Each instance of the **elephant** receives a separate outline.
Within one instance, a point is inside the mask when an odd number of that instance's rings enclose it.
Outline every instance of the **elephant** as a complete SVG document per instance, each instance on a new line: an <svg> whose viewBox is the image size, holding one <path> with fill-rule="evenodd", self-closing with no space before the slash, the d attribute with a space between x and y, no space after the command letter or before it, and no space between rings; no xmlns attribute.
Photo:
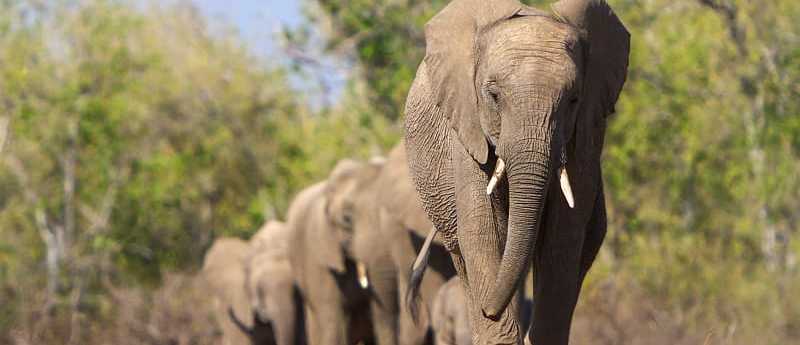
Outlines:
<svg viewBox="0 0 800 345"><path fill-rule="evenodd" d="M631 34L604 0L561 0L551 5L552 13L528 7L515 0L453 0L425 25L426 51L406 100L404 137L411 174L425 210L443 238L459 277L466 288L473 344L521 344L525 327L519 321L519 293L525 273L532 267L534 299L531 326L528 337L533 344L568 344L573 312L585 277L598 252L606 233L606 215L600 160L606 125L626 80Z"/></svg>
<svg viewBox="0 0 800 345"><path fill-rule="evenodd" d="M245 288L246 274L244 264L250 254L251 248L249 243L240 239L223 237L216 239L205 255L201 276L210 292L214 306L216 318L222 328L222 345L261 344L268 344L273 343L273 334L271 324L263 322L251 311ZM241 317L245 315L249 317Z"/></svg>
<svg viewBox="0 0 800 345"><path fill-rule="evenodd" d="M352 218L331 218L332 209L344 206L335 195L352 192L353 184L345 183L353 174L379 170L379 166L374 164L367 165L351 160L340 161L327 179L305 189L296 196L289 208L287 223L291 233L289 241L289 260L305 306L307 338L311 345L375 343L370 316L370 297L363 265L354 261L351 253L353 237Z"/></svg>
<svg viewBox="0 0 800 345"><path fill-rule="evenodd" d="M250 239L251 253L244 263L245 271L245 283L246 295L250 304L250 308L255 314L256 318L264 323L269 323L274 334L269 343L273 343L277 345L286 345L305 344L305 321L302 300L296 287L287 254L289 232L284 223L275 220L266 222L258 232ZM230 313L231 317L244 333L251 334L256 330L247 328L234 313Z"/></svg>
<svg viewBox="0 0 800 345"><path fill-rule="evenodd" d="M472 345L471 331L469 325L469 318L465 288L457 276L452 278L439 289L433 302L432 315L432 326L437 345ZM525 298L522 302L520 314L521 324L525 325L527 321L530 321L530 315L532 308L532 300ZM527 332L526 328L523 332Z"/></svg>
<svg viewBox="0 0 800 345"><path fill-rule="evenodd" d="M423 209L422 204L413 184L407 162L405 144L401 142L388 155L383 171L374 183L378 186L377 197L371 210L378 213L380 235L389 243L397 287L396 294L398 298L399 309L398 320L398 331L399 343L403 345L418 345L432 342L431 315L434 297L442 285L455 275L455 270L442 240L438 237L429 239L428 256L424 259L432 269L426 273L423 281L421 276L409 277L409 271L415 261L416 251L423 246L427 236L433 225ZM419 285L419 295L424 303L419 312L416 307L410 308L401 299L404 291L413 285Z"/></svg>
<svg viewBox="0 0 800 345"><path fill-rule="evenodd" d="M326 213L330 221L336 224L349 234L350 240L341 244L346 257L356 263L356 272L359 279L359 284L368 296L370 318L376 343L380 345L396 345L398 340L398 322L397 275L391 256L391 242L384 238L379 228L379 214L377 204L383 195L382 186L378 183L379 177L385 169L385 159L378 157L368 162L347 161L332 173L326 193L327 204ZM347 165L346 170L340 167Z"/></svg>
<svg viewBox="0 0 800 345"><path fill-rule="evenodd" d="M373 160L369 163L350 163L349 173L334 172L329 180L327 213L333 222L348 230L352 237L350 247L344 251L361 267L365 279L361 282L363 287L368 290L372 324L378 345L418 345L430 343L430 303L426 304L416 323L411 312L400 300L400 294L409 284L407 272L414 262L416 249L422 244L424 236L433 227L423 209L410 178L404 145L397 145L386 159ZM455 275L455 271L441 242L433 242L428 260L433 269L422 283L420 292L424 300L431 301L436 292L446 280Z"/></svg>
<svg viewBox="0 0 800 345"><path fill-rule="evenodd" d="M456 276L443 285L438 292L433 303L432 318L432 325L436 341L436 345L471 345L472 341L467 308L467 299L464 288L459 278Z"/></svg>
<svg viewBox="0 0 800 345"><path fill-rule="evenodd" d="M217 307L217 317L222 326L226 344L243 344L249 341L252 344L298 345L305 344L303 306L293 278L286 253L288 238L287 228L280 221L268 221L261 228L248 242L233 238L218 238L207 253L203 271L205 279L213 289Z"/></svg>

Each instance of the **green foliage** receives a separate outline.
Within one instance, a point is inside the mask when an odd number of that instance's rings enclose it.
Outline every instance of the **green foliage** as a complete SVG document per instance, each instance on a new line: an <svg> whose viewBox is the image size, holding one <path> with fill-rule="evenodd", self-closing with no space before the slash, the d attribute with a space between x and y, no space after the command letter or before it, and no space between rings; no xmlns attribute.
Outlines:
<svg viewBox="0 0 800 345"><path fill-rule="evenodd" d="M308 112L304 100L288 87L287 72L256 59L235 35L209 31L202 15L189 5L154 5L139 10L134 3L98 0L74 3L64 2L39 6L37 1L3 5L2 23L10 23L0 36L0 119L10 119L10 129L0 167L0 298L26 303L1 303L0 335L41 308L67 323L70 313L82 313L98 319L108 318L115 312L104 292L107 281L152 286L159 283L162 272L196 268L214 237L222 235L249 236L267 218L283 216L292 195L324 174L342 156L378 154L399 137L388 121L373 118L355 105L343 103L342 110L319 114ZM52 337L63 336L64 329L52 329ZM38 340L47 342L47 332Z"/></svg>
<svg viewBox="0 0 800 345"><path fill-rule="evenodd" d="M424 55L424 23L436 13L447 2L442 0L430 1L334 1L322 0L315 2L311 16L316 21L328 23L323 34L328 41L328 51L334 53L343 53L355 59L360 69L360 75L369 87L369 92L365 95L376 113L394 121L401 116L407 93L416 72L416 68Z"/></svg>

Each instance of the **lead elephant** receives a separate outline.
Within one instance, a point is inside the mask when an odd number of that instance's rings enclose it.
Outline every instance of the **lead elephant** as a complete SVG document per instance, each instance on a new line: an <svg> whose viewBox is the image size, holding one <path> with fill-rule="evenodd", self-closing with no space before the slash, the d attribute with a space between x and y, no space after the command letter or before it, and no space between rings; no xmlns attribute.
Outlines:
<svg viewBox="0 0 800 345"><path fill-rule="evenodd" d="M466 286L474 344L520 344L524 327L520 323L516 295L529 265L533 264L535 297L530 339L533 344L567 344L572 316L584 277L596 256L606 232L606 219L600 160L607 117L612 114L627 73L630 38L628 31L604 0L562 0L552 5L552 14L528 7L514 0L454 0L425 25L426 55L419 67L406 103L405 137L410 169L425 209L450 250L458 274Z"/></svg>

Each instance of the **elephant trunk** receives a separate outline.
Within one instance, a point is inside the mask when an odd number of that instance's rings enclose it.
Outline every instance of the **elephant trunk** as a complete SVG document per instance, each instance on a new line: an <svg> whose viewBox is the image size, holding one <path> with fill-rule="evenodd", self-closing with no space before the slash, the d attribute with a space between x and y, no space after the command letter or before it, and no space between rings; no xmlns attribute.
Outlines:
<svg viewBox="0 0 800 345"><path fill-rule="evenodd" d="M254 327L249 327L241 320L236 315L232 307L230 305L227 310L228 315L231 320L237 327L240 331L244 333L249 337L254 337ZM256 316L254 312L254 316ZM253 318L256 319L256 317Z"/></svg>
<svg viewBox="0 0 800 345"><path fill-rule="evenodd" d="M545 198L546 189L550 173L551 145L552 131L543 129L540 133L529 138L516 141L515 147L507 150L507 170L509 205L508 230L504 251L493 287L482 306L484 315L493 319L499 316L507 307L528 267L539 230L539 222Z"/></svg>

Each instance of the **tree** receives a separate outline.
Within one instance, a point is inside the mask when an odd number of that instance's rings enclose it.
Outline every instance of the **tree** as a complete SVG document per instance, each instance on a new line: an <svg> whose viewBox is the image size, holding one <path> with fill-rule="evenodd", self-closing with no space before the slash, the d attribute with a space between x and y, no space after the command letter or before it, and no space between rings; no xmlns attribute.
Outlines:
<svg viewBox="0 0 800 345"><path fill-rule="evenodd" d="M159 281L162 270L190 269L202 260L202 253L216 234L246 235L257 229L269 208L281 213L286 193L293 193L306 177L283 172L276 158L304 141L304 137L278 139L279 134L297 126L309 116L287 85L286 72L262 65L233 34L209 32L203 17L192 7L182 3L166 6L153 4L145 13L132 3L101 0L45 4L34 1L3 5L0 44L0 106L9 130L0 161L0 273L2 288L28 303L11 307L12 318L20 321L36 314L45 316L38 323L49 324L32 342L43 342L50 337L66 338L69 343L81 343L87 336L86 319L101 320L112 315L104 292L110 285L132 282L152 286ZM35 307L36 302L43 284L44 307Z"/></svg>

